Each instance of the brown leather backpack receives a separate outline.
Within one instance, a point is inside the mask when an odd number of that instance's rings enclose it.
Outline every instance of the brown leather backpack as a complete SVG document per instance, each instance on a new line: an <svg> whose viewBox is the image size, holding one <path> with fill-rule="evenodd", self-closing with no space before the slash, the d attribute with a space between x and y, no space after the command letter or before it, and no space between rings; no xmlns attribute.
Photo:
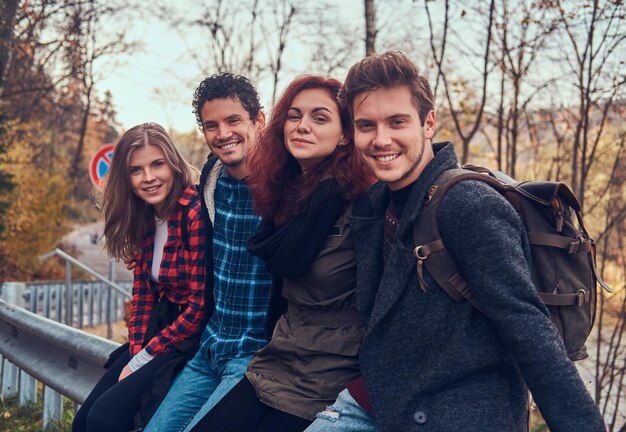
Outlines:
<svg viewBox="0 0 626 432"><path fill-rule="evenodd" d="M580 204L576 197L565 184L557 182L517 182L503 173L472 165L467 165L462 168L445 171L430 188L423 208L414 225L413 231L418 278L424 289L423 269L425 268L438 285L451 297L457 301L467 300L480 311L480 306L472 295L471 288L464 280L441 238L437 221L437 210L448 189L460 181L475 180L489 184L507 199L519 214L526 228L531 249L531 264L532 280L541 299L549 309L551 319L557 327L564 342L569 359L580 360L588 357L585 342L594 324L596 304L596 282L609 292L613 292L605 283L596 268L595 257L595 243L589 236L583 224Z"/></svg>

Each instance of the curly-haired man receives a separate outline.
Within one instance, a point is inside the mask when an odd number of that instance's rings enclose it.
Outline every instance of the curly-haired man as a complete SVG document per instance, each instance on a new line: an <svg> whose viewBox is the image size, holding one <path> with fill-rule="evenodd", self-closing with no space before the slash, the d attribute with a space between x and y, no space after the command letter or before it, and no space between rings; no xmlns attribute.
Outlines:
<svg viewBox="0 0 626 432"><path fill-rule="evenodd" d="M214 306L206 311L208 322L202 334L198 351L177 376L165 398L145 429L146 432L180 430L191 427L201 418L243 377L252 354L267 343L264 330L272 283L271 276L260 259L249 254L246 248L248 237L255 232L260 219L252 213L253 202L245 181L248 175L247 151L265 122L257 91L246 77L224 73L211 76L203 80L195 91L192 104L196 118L211 152L203 168L199 187L202 197L202 208L208 218L207 256L212 257L212 269L208 268L205 289L211 290Z"/></svg>

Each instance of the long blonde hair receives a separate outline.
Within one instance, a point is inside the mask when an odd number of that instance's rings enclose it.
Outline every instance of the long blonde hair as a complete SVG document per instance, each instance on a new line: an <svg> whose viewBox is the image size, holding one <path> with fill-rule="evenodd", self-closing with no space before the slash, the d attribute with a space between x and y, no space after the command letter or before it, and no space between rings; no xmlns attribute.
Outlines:
<svg viewBox="0 0 626 432"><path fill-rule="evenodd" d="M155 123L144 123L128 130L121 138L115 148L110 168L105 178L102 200L102 208L105 222L104 233L106 240L106 248L110 257L118 259L131 258L140 247L146 230L154 224L154 208L137 196L132 190L128 165L132 154L135 150L149 145L157 147L163 151L166 160L175 175L172 189L165 201L164 214L168 213L173 205L188 186L197 182L199 171L187 162L178 151L164 128Z"/></svg>

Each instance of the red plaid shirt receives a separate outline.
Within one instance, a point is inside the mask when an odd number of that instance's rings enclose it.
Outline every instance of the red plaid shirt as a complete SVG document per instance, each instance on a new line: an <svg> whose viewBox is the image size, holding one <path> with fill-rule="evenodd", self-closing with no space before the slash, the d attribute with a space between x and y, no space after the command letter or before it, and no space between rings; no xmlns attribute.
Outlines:
<svg viewBox="0 0 626 432"><path fill-rule="evenodd" d="M203 293L205 274L204 251L203 244L206 240L206 227L201 215L201 204L195 186L189 186L184 192L167 216L168 237L165 243L159 273L158 284L150 279L155 237L155 229L150 229L145 236L134 273L132 311L129 323L129 339L131 355L136 355L142 348L151 312L157 298L164 296L171 302L187 306L176 320L148 342L145 346L147 352L153 356L167 351L192 335L197 331L203 317L204 307ZM188 211L187 228L189 243L186 248L183 243L181 225L183 207L191 206Z"/></svg>

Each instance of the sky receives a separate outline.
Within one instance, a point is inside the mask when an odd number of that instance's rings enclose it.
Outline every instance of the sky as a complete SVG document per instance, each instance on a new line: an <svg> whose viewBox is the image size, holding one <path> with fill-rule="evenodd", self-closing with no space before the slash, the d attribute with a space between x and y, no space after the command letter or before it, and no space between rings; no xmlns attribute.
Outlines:
<svg viewBox="0 0 626 432"><path fill-rule="evenodd" d="M111 92L121 129L127 129L137 124L151 121L183 133L197 129L191 106L193 91L201 80L215 72L209 68L209 43L192 27L183 28L184 37L164 21L153 17L158 9L152 5L160 1L175 9L172 15L180 15L186 19L201 18L198 5L214 3L218 0L168 2L167 0L136 0L145 2L146 8L126 17L130 27L127 39L141 44L141 48L132 54L116 58L117 67L113 68L111 58L106 58L96 63L99 75L96 86L101 97L106 90ZM309 60L315 44L319 42L326 44L331 61L343 57L344 51L348 53L347 67L366 54L363 39L365 25L364 12L364 0L292 0L307 8L322 5L322 13L306 15L307 20L317 20L324 23L323 31L331 36L318 34L320 27L297 22L298 27L291 31L300 35L300 39L288 39L283 68L277 88L278 95L293 78L300 74L319 72L311 69ZM436 78L435 68L430 55L429 34L423 2L414 0L376 0L378 34L376 44L378 50L401 49L408 53L433 83ZM483 38L485 19L462 2L452 2L450 15L453 23L448 36L447 62L452 78L469 81L471 85L481 86ZM555 75L555 66L566 74L567 64L557 62L546 68L535 66L523 91L532 91L533 85ZM260 92L261 101L268 113L271 106L272 83L266 80L254 83ZM442 34L443 14L442 2L429 2L436 34ZM335 49L336 32L348 33L356 42L346 50ZM193 58L189 52L200 53L207 49L205 65ZM115 30L124 27L117 20L105 24L105 29ZM498 73L491 73L491 91L499 86ZM222 0L230 6L248 4L249 0ZM332 74L342 81L347 71L345 67ZM563 94L560 87L559 98L568 100L570 93ZM272 0L258 0L263 5L272 4ZM456 52L464 52L463 56L454 58ZM440 94L436 99L439 103L445 100ZM258 34L259 42L263 46L263 36ZM233 18L236 24L238 17L233 15L224 19ZM480 0L468 3L484 5ZM553 103L551 97L546 99L546 103ZM541 98L544 94L535 97L535 102ZM565 89L570 92L576 88Z"/></svg>
<svg viewBox="0 0 626 432"><path fill-rule="evenodd" d="M100 66L103 76L96 85L101 95L107 90L111 92L117 113L117 118L124 130L141 123L150 121L158 123L169 129L174 129L180 132L189 132L196 127L195 119L191 110L191 98L196 85L206 76L191 59L184 59L189 46L201 46L201 42L188 35L183 39L177 32L158 19L147 18L133 23L128 38L139 41L143 47L137 52L119 59L119 66L111 70L110 64ZM343 0L335 3L336 11L348 20L352 20L364 24L364 15L363 0ZM262 103L266 108L270 106L271 90L269 83L256 83L259 91ZM286 53L285 62L289 64L298 63L293 58L302 50L307 50L306 46L292 47ZM278 87L279 93L288 82L297 75L285 72ZM188 2L180 2L182 8ZM361 49L364 55L364 45ZM300 73L308 72L303 69Z"/></svg>
<svg viewBox="0 0 626 432"><path fill-rule="evenodd" d="M96 83L100 93L107 91L111 92L117 113L117 118L124 130L144 122L156 122L167 128L172 128L185 132L193 128L195 123L189 103L185 104L181 103L185 96L190 101L193 90L186 85L185 80L171 74L171 69L174 64L180 75L188 76L197 72L177 59L186 49L184 41L170 28L164 23L156 19L135 23L130 33L130 39L139 41L142 45L138 52L124 58L121 65ZM166 88L176 89L169 99L158 95L159 89Z"/></svg>

